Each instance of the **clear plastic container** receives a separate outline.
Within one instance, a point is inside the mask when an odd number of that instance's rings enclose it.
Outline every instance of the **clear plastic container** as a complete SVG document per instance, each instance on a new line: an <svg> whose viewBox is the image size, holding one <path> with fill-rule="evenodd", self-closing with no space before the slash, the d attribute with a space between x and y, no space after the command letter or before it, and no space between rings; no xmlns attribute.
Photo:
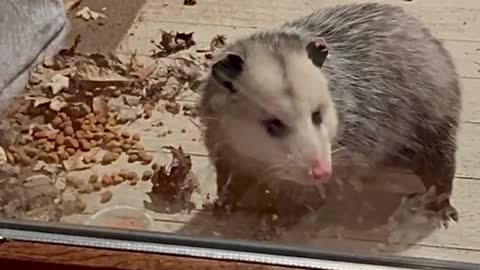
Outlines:
<svg viewBox="0 0 480 270"><path fill-rule="evenodd" d="M84 224L88 225L117 228L121 229L144 230L150 230L153 223L153 219L146 213L140 209L128 206L118 205L120 206L116 206L104 209L91 216Z"/></svg>

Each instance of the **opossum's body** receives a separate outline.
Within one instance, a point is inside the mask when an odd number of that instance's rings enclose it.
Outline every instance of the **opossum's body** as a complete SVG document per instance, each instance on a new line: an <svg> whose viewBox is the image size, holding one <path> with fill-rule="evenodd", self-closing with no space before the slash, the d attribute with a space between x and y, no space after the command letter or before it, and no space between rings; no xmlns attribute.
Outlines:
<svg viewBox="0 0 480 270"><path fill-rule="evenodd" d="M277 28L256 33L229 45L219 57L219 63L229 52L238 55L230 66L214 66L200 105L206 128L206 143L217 168L220 188L229 177L232 182L237 178L282 177L270 170L260 177L259 171L283 163L273 156L295 154L298 160L304 155L316 155L303 149L322 148L318 156L330 156L334 173L345 167L376 168L390 166L410 169L420 177L427 188L435 185L439 193L450 195L455 171L456 138L461 107L461 95L454 66L446 50L419 21L398 7L382 4L350 4L323 9L305 17L293 20ZM265 112L283 114L288 128L290 122L300 121L301 107L316 106L312 101L318 101L323 117L321 125L316 128L318 142L311 142L307 131L301 132L307 125L291 124L291 139L285 134L285 146L275 138L270 144L249 122L256 117L263 117ZM307 44L320 38L326 41L329 56L317 63L311 63L318 55L305 50ZM445 199L440 208L451 212L446 214L457 219L455 211ZM291 166L280 172L293 171L291 176L300 177ZM281 148L274 151L261 148Z"/></svg>

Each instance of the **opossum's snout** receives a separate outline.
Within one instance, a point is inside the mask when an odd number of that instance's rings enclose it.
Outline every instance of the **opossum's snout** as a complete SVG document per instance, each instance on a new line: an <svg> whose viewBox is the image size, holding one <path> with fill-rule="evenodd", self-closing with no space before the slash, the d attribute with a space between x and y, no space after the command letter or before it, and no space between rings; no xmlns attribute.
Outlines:
<svg viewBox="0 0 480 270"><path fill-rule="evenodd" d="M332 174L332 167L331 162L332 161L328 160L327 161L319 159L315 159L312 163L311 168L309 171L310 176L311 175L315 182L323 183L329 180Z"/></svg>
<svg viewBox="0 0 480 270"><path fill-rule="evenodd" d="M297 148L298 168L301 177L299 177L300 183L308 185L313 184L322 184L329 181L332 175L331 138L330 123L327 122L320 125L301 126L300 132L294 140L289 143L292 150Z"/></svg>

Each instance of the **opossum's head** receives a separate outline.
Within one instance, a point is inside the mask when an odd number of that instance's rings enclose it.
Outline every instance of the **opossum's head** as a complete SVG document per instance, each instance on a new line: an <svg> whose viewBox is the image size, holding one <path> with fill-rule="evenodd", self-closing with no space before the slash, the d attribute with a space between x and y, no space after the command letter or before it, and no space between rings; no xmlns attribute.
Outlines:
<svg viewBox="0 0 480 270"><path fill-rule="evenodd" d="M248 39L239 41L225 50L214 62L206 89L204 100L212 112L222 137L220 143L227 144L239 159L237 164L256 164L268 178L288 180L303 184L312 184L326 182L332 174L331 146L337 131L337 114L329 93L327 81L320 70L328 54L326 43L321 37L307 42L297 35L267 33L253 36Z"/></svg>

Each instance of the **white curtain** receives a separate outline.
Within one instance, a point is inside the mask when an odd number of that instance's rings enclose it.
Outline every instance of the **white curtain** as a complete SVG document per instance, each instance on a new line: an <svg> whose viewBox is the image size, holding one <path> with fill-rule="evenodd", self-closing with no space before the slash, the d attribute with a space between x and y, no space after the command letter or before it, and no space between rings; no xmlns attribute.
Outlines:
<svg viewBox="0 0 480 270"><path fill-rule="evenodd" d="M63 4L63 0L0 0L0 109L3 109L9 98L18 94L25 86L28 80L29 70L32 66L55 53L62 47L63 40L69 28Z"/></svg>

